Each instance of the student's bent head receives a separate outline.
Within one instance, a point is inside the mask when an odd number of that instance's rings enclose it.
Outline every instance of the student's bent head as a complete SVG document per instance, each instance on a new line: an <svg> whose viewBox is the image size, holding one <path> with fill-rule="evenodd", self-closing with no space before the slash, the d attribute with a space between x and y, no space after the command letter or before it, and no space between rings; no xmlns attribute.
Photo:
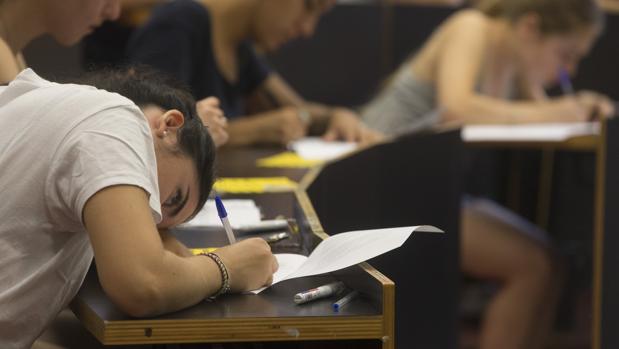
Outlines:
<svg viewBox="0 0 619 349"><path fill-rule="evenodd" d="M203 207L213 186L214 178L215 148L212 139L197 114L193 97L184 87L173 79L150 68L139 66L113 70L106 70L90 73L83 78L80 82L123 95L139 106L148 120L153 138L157 162L158 179L163 218L158 227L165 228L177 225L189 219Z"/></svg>
<svg viewBox="0 0 619 349"><path fill-rule="evenodd" d="M598 6L596 0L482 0L479 6L480 10L490 17L507 20L511 24L517 39L517 50L525 69L546 86L557 82L560 70L565 70L572 74L576 73L579 61L587 55L604 26L604 14Z"/></svg>
<svg viewBox="0 0 619 349"><path fill-rule="evenodd" d="M272 51L277 49L288 41L301 37L309 37L313 35L317 24L322 14L332 7L335 1L331 0L256 0L256 5L251 25L252 29L253 40L263 49L267 51Z"/></svg>
<svg viewBox="0 0 619 349"><path fill-rule="evenodd" d="M75 44L105 21L118 19L120 12L120 0L65 0L59 1L39 0L43 6L41 10L45 14L43 24L47 32L59 43L67 46ZM19 0L4 0L7 1L21 1Z"/></svg>

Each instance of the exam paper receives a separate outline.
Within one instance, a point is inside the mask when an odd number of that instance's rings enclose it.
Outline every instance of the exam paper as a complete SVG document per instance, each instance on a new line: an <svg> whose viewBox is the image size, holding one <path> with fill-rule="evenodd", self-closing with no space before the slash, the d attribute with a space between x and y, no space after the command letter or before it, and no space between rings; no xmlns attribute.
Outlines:
<svg viewBox="0 0 619 349"><path fill-rule="evenodd" d="M261 221L261 215L259 207L255 204L254 200L246 199L229 199L225 200L222 200L228 214L229 221L233 229L237 229L243 226L252 225ZM218 216L214 200L207 200L207 202L199 213L191 220L180 226L182 227L221 227L222 225L220 218Z"/></svg>
<svg viewBox="0 0 619 349"><path fill-rule="evenodd" d="M290 148L298 154L301 158L311 160L330 160L356 150L357 144L353 142L329 141L325 141L318 137L306 137L291 143Z"/></svg>
<svg viewBox="0 0 619 349"><path fill-rule="evenodd" d="M466 142L487 142L510 141L527 141L536 142L553 141L555 142L564 141L570 138L580 136L597 135L600 131L599 122L571 122L569 123L544 123L530 124L508 125L471 125L463 127L462 132L462 139Z"/></svg>
<svg viewBox="0 0 619 349"><path fill-rule="evenodd" d="M365 261L399 247L405 242L414 231L438 233L442 233L441 229L431 226L411 226L406 227L353 231L339 234L329 237L321 242L308 257L292 254L276 254L280 269L274 274L273 284L289 279L327 273L348 267ZM251 292L257 294L267 288L262 288Z"/></svg>

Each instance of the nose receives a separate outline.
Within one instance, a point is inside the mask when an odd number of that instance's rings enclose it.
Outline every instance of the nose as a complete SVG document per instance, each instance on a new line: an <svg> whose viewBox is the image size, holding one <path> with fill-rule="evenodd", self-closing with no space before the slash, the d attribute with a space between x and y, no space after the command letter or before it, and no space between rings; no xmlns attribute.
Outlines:
<svg viewBox="0 0 619 349"><path fill-rule="evenodd" d="M111 0L109 1L108 1L104 9L103 16L106 20L113 20L111 21L118 19L121 13L121 5L120 0Z"/></svg>
<svg viewBox="0 0 619 349"><path fill-rule="evenodd" d="M302 37L306 38L310 38L315 32L316 27L318 20L318 18L312 17L310 17L300 23L298 30L298 32Z"/></svg>

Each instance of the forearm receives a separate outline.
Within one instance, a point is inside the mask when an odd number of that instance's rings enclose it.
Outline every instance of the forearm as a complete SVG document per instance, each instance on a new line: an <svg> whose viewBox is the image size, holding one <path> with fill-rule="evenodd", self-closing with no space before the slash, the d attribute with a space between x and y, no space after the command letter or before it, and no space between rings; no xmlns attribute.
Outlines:
<svg viewBox="0 0 619 349"><path fill-rule="evenodd" d="M227 145L232 146L265 145L279 145L286 144L286 140L290 139L290 133L294 133L296 129L303 126L298 117L295 109L289 109L283 108L258 114L236 118L228 123L228 128L229 140ZM280 114L287 113L288 120ZM296 120L290 123L290 119Z"/></svg>
<svg viewBox="0 0 619 349"><path fill-rule="evenodd" d="M138 187L125 185L106 187L93 195L84 206L84 221L93 248L100 284L110 299L123 311L132 316L148 316L181 309L198 302L217 291L221 286L221 274L217 265L212 259L201 256L181 257L167 250L152 218L152 212L149 206L147 193ZM181 245L169 239L168 246L173 245L177 248Z"/></svg>
<svg viewBox="0 0 619 349"><path fill-rule="evenodd" d="M557 102L552 100L544 101L529 101L515 102L502 100L495 98L477 95L466 99L460 102L448 104L442 108L444 121L449 122L456 122L462 124L497 123L510 124L560 121L563 113Z"/></svg>
<svg viewBox="0 0 619 349"><path fill-rule="evenodd" d="M221 274L216 264L209 258L203 256L181 257L164 249L158 261L151 261L147 264L142 266L127 266L127 270L121 275L113 276L105 274L105 269L98 268L103 287L110 298L124 311L133 316L144 317L179 310L197 303L216 292L221 286Z"/></svg>
<svg viewBox="0 0 619 349"><path fill-rule="evenodd" d="M161 300L157 309L153 309L155 314L165 313L182 309L195 304L216 293L220 288L222 284L222 279L221 272L218 267L212 259L205 256L200 256L180 257L169 251L166 251L158 272L157 284L161 292Z"/></svg>
<svg viewBox="0 0 619 349"><path fill-rule="evenodd" d="M316 103L307 103L302 107L306 109L309 114L311 119L310 124L309 133L313 135L320 135L324 133L328 126L330 120L333 113L334 108L322 104Z"/></svg>
<svg viewBox="0 0 619 349"><path fill-rule="evenodd" d="M258 114L258 115L238 117L228 122L228 128L229 140L225 146L243 146L252 145L259 142L259 136L262 131L259 118L262 114Z"/></svg>

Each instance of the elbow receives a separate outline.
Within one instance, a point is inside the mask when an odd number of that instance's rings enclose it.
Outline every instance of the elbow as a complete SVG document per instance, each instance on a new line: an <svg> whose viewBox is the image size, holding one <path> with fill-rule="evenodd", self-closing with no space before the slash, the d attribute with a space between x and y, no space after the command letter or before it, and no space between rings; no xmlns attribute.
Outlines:
<svg viewBox="0 0 619 349"><path fill-rule="evenodd" d="M484 118L483 114L485 109L481 103L477 95L473 94L467 94L469 95L464 95L454 98L450 98L440 103L441 117L441 122L450 124L461 125L483 122Z"/></svg>
<svg viewBox="0 0 619 349"><path fill-rule="evenodd" d="M465 102L453 102L442 105L441 109L441 120L443 123L458 124L463 124L468 118L470 116L468 112L468 107Z"/></svg>
<svg viewBox="0 0 619 349"><path fill-rule="evenodd" d="M157 315L163 312L163 298L162 291L155 280L147 278L144 280L136 280L126 283L115 280L108 282L102 282L102 286L106 294L119 309L126 314L133 317L148 317Z"/></svg>

